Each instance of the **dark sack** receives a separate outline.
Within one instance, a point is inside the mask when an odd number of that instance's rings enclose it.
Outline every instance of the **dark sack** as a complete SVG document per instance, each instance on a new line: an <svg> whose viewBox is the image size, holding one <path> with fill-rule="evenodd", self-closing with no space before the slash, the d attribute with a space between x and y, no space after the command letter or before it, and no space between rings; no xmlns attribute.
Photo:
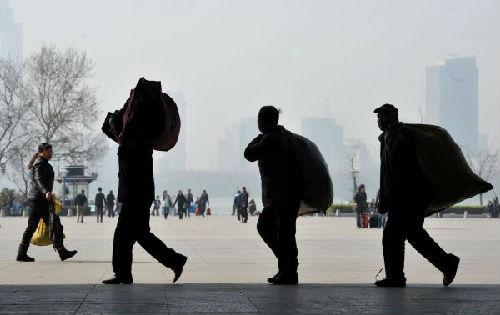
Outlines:
<svg viewBox="0 0 500 315"><path fill-rule="evenodd" d="M113 113L108 113L102 128L103 132L114 141L120 143L124 142L131 143L145 143L150 145L154 150L163 151L167 151L174 147L177 142L181 124L177 106L172 98L162 91L161 82L151 81L141 78L138 82L135 88L131 90L130 95L123 107ZM118 133L118 137L114 136Z"/></svg>
<svg viewBox="0 0 500 315"><path fill-rule="evenodd" d="M463 155L462 151L446 130L438 126L422 124L405 124L412 136L418 161L430 187L431 195L431 202L426 211L427 216L445 209L468 198L470 198L480 193L484 193L492 189L492 185L474 174Z"/></svg>
<svg viewBox="0 0 500 315"><path fill-rule="evenodd" d="M326 210L333 204L333 184L329 173L328 166L317 146L310 140L300 135L289 132L289 136L291 145L291 149L300 169L301 173L303 192L303 196L299 211L299 215L321 212L326 213Z"/></svg>

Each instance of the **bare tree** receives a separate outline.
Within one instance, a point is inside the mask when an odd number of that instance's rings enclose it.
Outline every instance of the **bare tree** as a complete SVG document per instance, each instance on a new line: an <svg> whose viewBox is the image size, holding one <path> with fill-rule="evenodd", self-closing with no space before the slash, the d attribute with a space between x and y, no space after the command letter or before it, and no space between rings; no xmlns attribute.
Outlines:
<svg viewBox="0 0 500 315"><path fill-rule="evenodd" d="M6 173L7 177L18 189L25 197L28 193L29 177L29 171L27 167L30 160L34 153L32 148L35 146L30 139L26 139L25 143L20 143L9 150L9 167Z"/></svg>
<svg viewBox="0 0 500 315"><path fill-rule="evenodd" d="M477 175L487 181L497 174L498 170L498 151L495 149L489 149L473 154L466 151L465 154L470 167ZM483 194L479 194L480 201L480 205L483 206Z"/></svg>
<svg viewBox="0 0 500 315"><path fill-rule="evenodd" d="M88 85L88 81L92 76L93 64L86 54L71 48L61 50L53 46L43 46L40 50L29 57L26 63L25 87L32 104L29 108L30 126L30 133L40 142L49 142L54 144L57 152L63 155L68 163L91 163L101 156L106 149L106 145L103 137L99 137L93 132L95 120L98 116L96 90Z"/></svg>
<svg viewBox="0 0 500 315"><path fill-rule="evenodd" d="M22 78L22 65L19 64L12 60L0 60L0 150L0 163L3 173L10 156L9 150L20 141L24 141L27 136L25 125L26 110L30 107L30 105L23 86Z"/></svg>

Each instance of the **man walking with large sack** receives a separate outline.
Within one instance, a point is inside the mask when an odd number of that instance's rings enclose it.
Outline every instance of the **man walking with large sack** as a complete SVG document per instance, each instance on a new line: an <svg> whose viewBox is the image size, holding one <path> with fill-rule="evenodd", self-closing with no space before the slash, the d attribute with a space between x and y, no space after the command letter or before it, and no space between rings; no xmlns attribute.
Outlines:
<svg viewBox="0 0 500 315"><path fill-rule="evenodd" d="M443 285L447 286L452 283L456 275L460 259L454 255L446 252L432 239L423 227L424 217L445 208L475 194L484 189L491 189L491 184L485 182L472 173L461 156L461 152L445 130L437 126L404 124L399 122L397 108L390 104L385 104L373 111L378 115L378 125L383 133L379 136L381 165L380 173L379 212L388 214L388 219L383 234L383 253L386 278L374 283L380 287L406 287L406 279L403 271L404 265L404 249L406 240L425 258L443 273ZM462 176L454 191L444 182L452 176ZM461 188L470 186L469 191L459 191ZM435 157L443 149L442 156ZM425 158L432 154L430 159Z"/></svg>
<svg viewBox="0 0 500 315"><path fill-rule="evenodd" d="M272 284L298 284L297 270L298 266L298 251L295 237L296 231L296 221L302 197L302 191L300 175L298 171L297 164L292 157L287 129L278 124L279 110L272 106L263 106L258 113L258 128L262 133L250 142L244 152L244 157L251 162L258 161L258 164L262 182L262 197L264 208L259 217L257 226L258 232L265 242L271 249L278 260L278 273L267 281Z"/></svg>
<svg viewBox="0 0 500 315"><path fill-rule="evenodd" d="M138 242L147 252L166 267L172 269L174 276L173 282L177 281L182 273L187 257L169 248L150 231L150 207L154 199L153 157L153 149L167 151L173 147L177 141L180 125L176 105L167 95L162 93L160 82L148 81L141 78L124 107L113 114L108 114L103 126L103 132L119 144L118 151L119 180L118 189L118 202L122 204L113 240L113 254L112 258L114 277L102 282L106 284L129 284L133 282L132 272L133 248L134 243ZM175 108L168 108L169 104Z"/></svg>

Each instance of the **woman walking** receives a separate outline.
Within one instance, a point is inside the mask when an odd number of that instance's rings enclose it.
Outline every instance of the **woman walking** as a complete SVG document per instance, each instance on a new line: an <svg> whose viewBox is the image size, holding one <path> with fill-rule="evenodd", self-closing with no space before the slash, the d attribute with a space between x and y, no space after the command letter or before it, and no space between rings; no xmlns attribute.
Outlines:
<svg viewBox="0 0 500 315"><path fill-rule="evenodd" d="M49 204L53 202L52 189L53 191L54 173L53 169L49 161L53 155L52 145L48 143L43 143L38 146L38 151L33 157L28 166L30 170L30 187L28 195L29 201L31 208L31 212L28 219L28 225L24 233L18 250L17 261L26 262L33 262L35 259L28 256L27 253L31 239L37 228L38 224L41 218L48 225L50 215ZM58 253L61 260L63 261L74 256L77 252L76 250L68 251L63 244L63 228L59 216L53 213L53 226L54 232L53 247Z"/></svg>

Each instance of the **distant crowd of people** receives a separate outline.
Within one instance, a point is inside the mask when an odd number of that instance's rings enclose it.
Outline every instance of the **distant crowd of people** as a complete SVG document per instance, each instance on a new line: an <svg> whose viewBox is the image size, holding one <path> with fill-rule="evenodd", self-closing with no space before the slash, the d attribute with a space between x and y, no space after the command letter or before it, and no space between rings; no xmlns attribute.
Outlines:
<svg viewBox="0 0 500 315"><path fill-rule="evenodd" d="M257 208L256 204L253 198L249 200L249 194L246 187L242 187L242 191L238 190L234 196L233 201L232 216L237 215L238 222L247 223L248 221L248 215L258 215Z"/></svg>
<svg viewBox="0 0 500 315"><path fill-rule="evenodd" d="M205 215L211 215L211 210L209 207L209 197L207 192L204 188L200 196L195 199L191 190L192 189L188 189L186 194L180 189L174 200L169 194L167 190L163 190L162 197L156 196L151 207L151 216L158 216L162 215L166 220L170 214L179 217L179 219L188 218L193 214L197 216L205 217ZM108 217L114 217L117 212L119 213L119 209L118 204L115 208L115 197L112 190L105 196L100 186L94 199L95 211L98 223L102 223L105 211ZM89 205L89 201L83 189L73 200L74 207L78 223L83 223L85 212ZM252 206L255 207L255 201Z"/></svg>
<svg viewBox="0 0 500 315"><path fill-rule="evenodd" d="M111 218L115 216L115 211L118 211L115 208L115 199L116 199L112 190L110 190L106 197L103 192L101 187L99 187L94 199L95 211L98 223L103 223L104 209L106 209L107 216ZM74 205L76 211L77 223L83 223L85 212L89 205L88 199L86 195L84 190L80 190L82 191L75 197L73 201Z"/></svg>
<svg viewBox="0 0 500 315"><path fill-rule="evenodd" d="M185 195L182 190L179 190L174 200L168 193L168 191L163 191L161 200L157 195L153 203L153 209L151 215L155 216L160 216L159 210L161 209L162 214L166 220L170 213L175 216L177 215L180 220L187 217L188 219L193 214L197 216L205 217L205 215L211 215L211 210L209 207L209 197L207 192L204 188L200 196L195 199L191 189L187 189L187 193Z"/></svg>

